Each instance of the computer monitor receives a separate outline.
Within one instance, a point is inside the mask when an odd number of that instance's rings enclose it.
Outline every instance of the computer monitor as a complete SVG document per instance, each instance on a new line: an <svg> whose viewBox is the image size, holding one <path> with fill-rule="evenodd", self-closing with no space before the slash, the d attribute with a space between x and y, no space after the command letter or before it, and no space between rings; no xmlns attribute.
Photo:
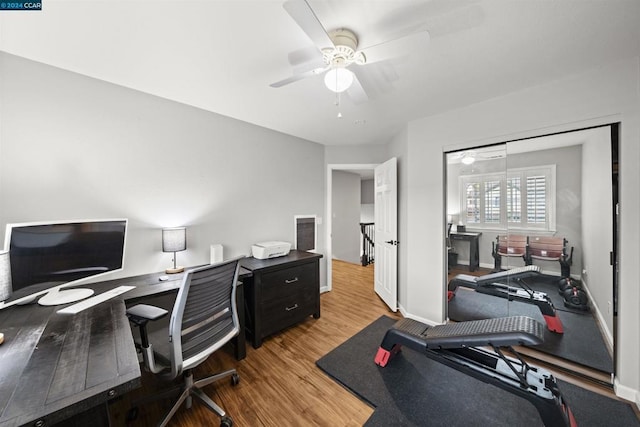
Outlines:
<svg viewBox="0 0 640 427"><path fill-rule="evenodd" d="M58 305L81 300L93 294L93 290L80 288L64 289L86 282L91 278L123 269L127 223L127 219L108 219L104 220L89 220L10 224L6 226L5 249L9 251L11 275L11 295L0 306L2 308L17 304L28 303L39 297L38 303L42 305Z"/></svg>

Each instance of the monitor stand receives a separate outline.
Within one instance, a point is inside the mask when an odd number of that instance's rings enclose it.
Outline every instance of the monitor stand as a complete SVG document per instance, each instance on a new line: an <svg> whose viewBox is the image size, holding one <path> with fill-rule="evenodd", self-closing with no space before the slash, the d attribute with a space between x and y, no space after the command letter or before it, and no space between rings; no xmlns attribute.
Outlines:
<svg viewBox="0 0 640 427"><path fill-rule="evenodd" d="M50 306L66 304L82 300L94 294L93 289L76 288L78 289L67 289L63 290L59 289L53 289L41 298L38 300L38 304L44 306Z"/></svg>

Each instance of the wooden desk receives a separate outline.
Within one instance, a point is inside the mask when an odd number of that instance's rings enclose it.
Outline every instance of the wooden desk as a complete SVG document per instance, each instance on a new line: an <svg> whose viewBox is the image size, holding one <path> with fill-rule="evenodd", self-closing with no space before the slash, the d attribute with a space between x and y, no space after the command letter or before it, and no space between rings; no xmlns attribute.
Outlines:
<svg viewBox="0 0 640 427"><path fill-rule="evenodd" d="M450 239L453 241L469 241L469 271L474 271L479 268L479 238L482 233L470 232L456 232L452 231L450 234Z"/></svg>
<svg viewBox="0 0 640 427"><path fill-rule="evenodd" d="M57 307L44 307L33 304L25 306L15 306L0 311L0 324L5 335L5 343L0 346L0 426L18 426L26 424L37 426L50 426L75 414L86 411L139 386L141 373L123 300L112 300L73 316L56 314Z"/></svg>
<svg viewBox="0 0 640 427"><path fill-rule="evenodd" d="M140 386L141 373L130 327L125 311L125 301L131 302L148 296L176 292L180 285L183 274L170 275L168 281L159 281L164 272L83 285L82 287L91 288L98 294L120 285L133 285L137 288L75 315L62 315L55 313L61 306L46 307L35 304L9 307L0 311L0 324L6 340L0 347L0 427L28 425L47 427L75 416L82 416L91 410L98 413L82 419L91 419L92 427L100 426L100 416L107 416L107 401ZM243 332L233 342L236 359L243 359L247 353ZM244 327L244 305L243 286L239 285L236 294L241 331ZM251 273L245 270L241 276L247 278Z"/></svg>

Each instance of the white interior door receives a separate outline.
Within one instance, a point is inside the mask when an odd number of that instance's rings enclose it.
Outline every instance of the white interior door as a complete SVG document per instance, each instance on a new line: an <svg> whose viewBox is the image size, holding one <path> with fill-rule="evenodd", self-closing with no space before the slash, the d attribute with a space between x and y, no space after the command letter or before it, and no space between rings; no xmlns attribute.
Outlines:
<svg viewBox="0 0 640 427"><path fill-rule="evenodd" d="M374 177L375 199L374 211L375 233L375 280L374 288L376 292L392 311L397 311L397 184L397 158L393 158L376 167Z"/></svg>

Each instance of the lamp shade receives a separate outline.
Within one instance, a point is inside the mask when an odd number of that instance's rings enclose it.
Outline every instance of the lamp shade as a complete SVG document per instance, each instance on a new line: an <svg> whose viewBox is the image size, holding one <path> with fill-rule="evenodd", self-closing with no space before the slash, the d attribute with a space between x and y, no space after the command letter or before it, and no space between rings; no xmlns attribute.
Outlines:
<svg viewBox="0 0 640 427"><path fill-rule="evenodd" d="M4 301L10 296L12 287L11 276L10 262L9 251L0 251L0 301Z"/></svg>
<svg viewBox="0 0 640 427"><path fill-rule="evenodd" d="M350 87L353 82L354 78L353 73L345 68L333 68L326 73L324 78L325 86L332 91L337 93L342 92L346 90Z"/></svg>
<svg viewBox="0 0 640 427"><path fill-rule="evenodd" d="M186 227L176 227L174 228L164 228L162 231L162 248L163 252L175 252L182 251L186 250Z"/></svg>

